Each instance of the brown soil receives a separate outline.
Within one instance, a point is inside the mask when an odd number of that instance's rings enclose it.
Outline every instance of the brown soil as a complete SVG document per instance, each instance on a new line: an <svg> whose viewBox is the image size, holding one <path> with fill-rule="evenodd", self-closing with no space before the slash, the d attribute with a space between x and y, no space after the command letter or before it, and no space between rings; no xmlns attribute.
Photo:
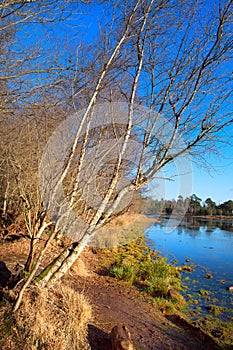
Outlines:
<svg viewBox="0 0 233 350"><path fill-rule="evenodd" d="M89 298L92 305L94 317L92 324L89 325L88 338L92 350L111 350L109 338L109 333L116 324L123 323L128 327L132 335L132 338L137 350L167 350L171 349L182 350L205 350L209 349L213 350L218 348L210 338L205 335L199 330L192 327L183 320L181 318L162 314L156 307L154 303L150 302L133 287L128 286L124 283L120 283L107 275L106 271L101 268L103 256L101 253L94 254L91 249L86 249L81 258L72 268L63 281L69 284L78 291L84 291ZM1 246L1 250L0 261L5 262L0 266L0 270L5 270L5 275L0 273L0 277L7 278L8 270L12 270L17 261L24 262L26 257L26 245L24 240L18 242L8 243Z"/></svg>
<svg viewBox="0 0 233 350"><path fill-rule="evenodd" d="M157 309L155 304L147 298L143 296L134 288L124 283L120 283L108 276L104 270L100 268L102 258L101 254L95 254L90 250L86 250L82 256L81 262L75 264L66 278L73 286L77 291L84 291L91 301L94 310L93 314L95 315L93 322L89 327L89 341L93 350L111 350L108 334L116 324L125 324L131 332L133 341L137 349L142 350L167 350L171 349L182 350L197 350L218 349L214 342L198 329L192 327L184 320L179 317L164 315L161 311Z"/></svg>

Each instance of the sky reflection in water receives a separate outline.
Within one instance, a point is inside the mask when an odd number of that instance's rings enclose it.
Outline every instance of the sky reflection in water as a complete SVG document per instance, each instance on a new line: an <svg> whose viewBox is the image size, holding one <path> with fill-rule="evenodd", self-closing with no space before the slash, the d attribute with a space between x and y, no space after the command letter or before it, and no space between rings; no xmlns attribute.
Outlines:
<svg viewBox="0 0 233 350"><path fill-rule="evenodd" d="M217 304L228 307L233 309L233 293L226 292L226 287L233 284L233 226L231 222L222 223L217 221L199 220L191 218L191 222L186 221L176 228L170 233L166 233L165 230L167 220L163 219L161 223L153 225L146 230L145 234L151 245L161 252L161 255L168 257L169 262L178 259L178 265L187 264L186 258L196 265L200 265L200 268L196 268L192 274L184 274L190 276L190 281L185 281L185 284L190 288L189 292L196 293L201 289L206 289L211 292L211 296L220 299ZM205 273L212 273L213 279L205 279ZM206 306L202 297L200 306ZM224 280L224 284L220 283Z"/></svg>

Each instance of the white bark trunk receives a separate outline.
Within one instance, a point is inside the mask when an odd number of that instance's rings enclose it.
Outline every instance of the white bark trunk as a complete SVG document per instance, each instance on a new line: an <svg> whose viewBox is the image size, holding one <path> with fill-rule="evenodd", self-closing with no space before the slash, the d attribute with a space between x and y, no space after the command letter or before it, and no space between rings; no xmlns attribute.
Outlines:
<svg viewBox="0 0 233 350"><path fill-rule="evenodd" d="M38 286L44 287L48 284L53 283L57 280L61 278L68 270L77 259L83 250L87 245L89 241L91 236L87 234L86 233L82 240L78 243L73 243L68 247L59 255L57 259L55 259L51 265L45 268L39 276L39 280L37 283Z"/></svg>
<svg viewBox="0 0 233 350"><path fill-rule="evenodd" d="M52 283L61 278L72 265L74 263L95 233L96 229L104 225L105 221L111 214L118 203L125 193L127 193L132 185L122 190L115 202L107 212L107 216L106 219L101 219L106 210L110 199L116 187L119 177L120 168L130 137L132 125L133 107L135 97L142 66L144 50L144 43L141 37L143 30L144 30L151 7L154 0L151 1L145 14L141 26L138 39L138 61L139 59L137 70L135 75L130 98L130 102L126 132L122 147L119 153L114 176L113 177L108 189L99 207L91 221L90 225L80 242L74 243L61 254L50 268L46 275L42 279L39 283L42 287L48 283ZM83 122L87 118L88 114L92 107L98 94L102 82L107 71L113 60L127 36L133 16L140 2L138 1L130 17L126 26L125 31L121 38L117 44L99 79L94 93L85 114L84 113ZM72 151L66 167L59 181L63 181L64 177L67 172L72 160L77 143L79 131L72 147ZM79 166L82 166L82 154ZM83 151L83 157L85 153L85 148ZM88 134L88 128L87 131L87 136Z"/></svg>

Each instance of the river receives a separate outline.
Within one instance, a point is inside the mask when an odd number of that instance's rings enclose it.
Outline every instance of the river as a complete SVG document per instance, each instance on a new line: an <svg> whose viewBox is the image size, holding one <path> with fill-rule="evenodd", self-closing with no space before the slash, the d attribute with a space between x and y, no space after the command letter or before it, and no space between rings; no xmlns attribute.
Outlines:
<svg viewBox="0 0 233 350"><path fill-rule="evenodd" d="M193 218L186 219L181 223L170 233L166 233L167 218L160 218L162 222L151 225L144 233L148 240L148 244L160 252L162 256L167 257L169 262L176 264L180 266L185 265L194 266L194 271L190 273L186 271L182 273L183 283L189 289L183 292L185 298L190 301L190 309L192 309L193 317L198 314L206 315L208 306L213 305L217 305L232 310L232 312L223 312L220 317L224 320L232 319L233 315L233 293L228 291L226 287L233 286L233 222L229 221L209 220ZM207 291L206 295L200 295L201 290Z"/></svg>

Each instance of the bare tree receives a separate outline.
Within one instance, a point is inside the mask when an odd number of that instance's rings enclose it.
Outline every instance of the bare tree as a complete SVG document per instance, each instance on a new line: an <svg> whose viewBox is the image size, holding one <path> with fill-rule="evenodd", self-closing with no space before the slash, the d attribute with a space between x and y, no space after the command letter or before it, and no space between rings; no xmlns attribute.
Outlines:
<svg viewBox="0 0 233 350"><path fill-rule="evenodd" d="M70 81L69 74L75 70L75 56L69 41L63 37L59 40L59 34L53 29L58 25L68 25L75 15L77 20L78 5L82 2L32 1L3 1L0 6L0 66L1 70L0 79L0 132L1 136L0 141L1 149L0 160L2 165L1 180L1 212L5 221L8 213L17 207L19 211L23 213L27 234L32 237L39 222L43 221L44 211L41 207L41 200L38 189L34 189L37 182L37 172L41 151L52 129L63 117L62 111L70 109L72 90L66 88ZM74 30L78 27L73 25ZM71 39L75 41L75 36Z"/></svg>
<svg viewBox="0 0 233 350"><path fill-rule="evenodd" d="M50 139L43 155L40 170L45 212L56 225L57 230L69 235L73 241L37 278L37 283L43 286L53 283L64 275L80 254L86 245L90 244L96 236L101 234L101 229L127 206L129 194L149 184L168 165L174 163L184 171L185 157L194 156L198 161L203 159L204 153L209 150L213 151L221 131L233 123L232 110L229 102L232 98L232 74L231 70L233 47L232 34L233 0L228 0L216 2L207 8L201 1L137 0L126 4L115 2L107 2L116 22L106 21L106 28L110 29L101 28L98 57L93 57L90 52L88 69L77 59L76 69L87 72L84 85L75 77L73 81L73 100L76 110L72 117L64 121ZM18 308L23 291L36 274L38 266L44 253L43 249L15 305L15 310ZM75 101L84 97L83 109L79 111L80 104ZM204 12L207 16L200 16Z"/></svg>
<svg viewBox="0 0 233 350"><path fill-rule="evenodd" d="M14 220L14 229L30 239L30 248L24 270L29 273L37 258L37 266L54 234L54 232L40 252L38 243L46 230L52 223L46 216L47 212L43 206L38 184L38 170L41 153L52 130L64 117L64 111L68 111L73 104L72 98L73 90L73 75L75 71L75 85L76 93L82 90L82 77L78 75L84 69L77 66L75 50L72 41L78 39L74 33L80 24L72 24L72 35L71 42L63 35L60 39L60 31L56 32L57 26L69 26L73 19L78 19L79 4L83 1L76 2L70 1L65 2L49 1L4 1L0 6L0 63L1 67L0 82L1 89L0 96L0 107L1 139L0 143L1 181L1 217L6 233L9 225L8 214L13 212Z"/></svg>
<svg viewBox="0 0 233 350"><path fill-rule="evenodd" d="M232 59L232 44L230 31L232 16L232 1L225 2L224 6L220 6L211 23L209 15L207 22L198 24L200 12L204 10L199 3L192 4L188 3L179 7L179 2L174 8L166 1L157 2L151 1L138 1L125 20L124 28L101 73L87 109L77 118L79 125L63 170L55 181L50 200L51 202L70 170L80 136L84 135L80 149L75 187L66 212L73 207L82 167L88 154L88 142L94 139L90 131L96 111L93 107L100 92L105 90L104 81L111 76L113 82L120 84L119 76L114 75L114 71L130 76L130 89L127 88L125 95L128 105L125 131L115 139L118 151L108 184L101 201L84 228L81 237L69 246L51 265L49 272L41 281L42 285L61 277L77 258L82 250L101 227L110 219L123 197L128 193L144 186L150 181L168 164L175 161L187 153L195 155L213 147L218 133L233 122L231 109L223 110L227 100L232 96L232 79L227 65ZM136 164L137 171L128 168L124 160L128 144L136 139L141 146L139 150L140 157ZM126 169L131 175L131 179L127 185L116 191L121 175ZM142 102L149 107L149 111L138 104ZM92 172L95 165L87 171ZM131 62L127 59L130 53ZM122 91L125 87L119 86Z"/></svg>

